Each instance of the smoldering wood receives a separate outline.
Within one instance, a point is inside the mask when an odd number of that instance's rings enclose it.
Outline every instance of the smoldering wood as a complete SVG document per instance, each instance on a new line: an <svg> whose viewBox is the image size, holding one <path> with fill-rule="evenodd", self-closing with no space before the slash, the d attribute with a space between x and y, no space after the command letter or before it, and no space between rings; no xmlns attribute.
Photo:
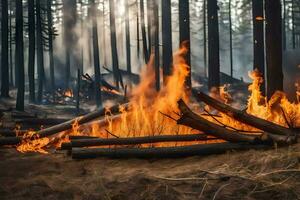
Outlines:
<svg viewBox="0 0 300 200"><path fill-rule="evenodd" d="M294 130L290 129L284 127L274 123L257 117L249 114L243 111L238 110L215 99L209 96L202 92L199 92L197 96L203 102L221 112L222 112L230 117L234 118L236 120L254 127L261 130L271 133L279 135L289 136L293 136L297 134Z"/></svg>
<svg viewBox="0 0 300 200"><path fill-rule="evenodd" d="M130 145L147 144L151 143L170 142L178 142L199 141L207 141L216 140L216 138L211 138L204 134L192 134L188 135L166 135L148 136L142 137L120 138L110 138L102 139L104 138L94 139L88 139L72 140L71 142L67 143L63 143L61 147L63 149L70 149L76 147L87 147L96 146L117 145Z"/></svg>
<svg viewBox="0 0 300 200"><path fill-rule="evenodd" d="M60 124L47 128L37 132L36 136L39 137L45 137L56 134L57 133L71 129L73 124L76 122L80 125L84 124L105 115L107 109L106 108L102 108L100 109L83 116L78 117ZM116 105L109 108L109 109L112 114L118 113L119 111L119 105ZM128 104L123 104L123 105L126 109L128 106Z"/></svg>
<svg viewBox="0 0 300 200"><path fill-rule="evenodd" d="M188 107L182 100L178 100L178 105L181 112L180 120L179 118L177 121L178 124L185 125L195 129L203 131L207 134L230 142L247 142L253 144L265 144L272 145L275 143L279 145L288 145L297 142L297 137L294 135L277 135L270 132L265 132L258 134L243 134L236 130L230 130L224 127L211 122L205 119L191 111Z"/></svg>
<svg viewBox="0 0 300 200"><path fill-rule="evenodd" d="M75 140L88 139L96 139L100 137L97 137L93 136L81 135L70 135L67 137L71 140Z"/></svg>
<svg viewBox="0 0 300 200"><path fill-rule="evenodd" d="M214 144L206 144L185 146L175 147L163 147L141 148L72 148L72 159L88 159L100 157L119 158L125 158L123 159L132 158L172 158L192 156L202 156L218 154L224 153L228 151L238 150L261 149L267 149L271 147L264 145L255 145L240 143L216 143Z"/></svg>

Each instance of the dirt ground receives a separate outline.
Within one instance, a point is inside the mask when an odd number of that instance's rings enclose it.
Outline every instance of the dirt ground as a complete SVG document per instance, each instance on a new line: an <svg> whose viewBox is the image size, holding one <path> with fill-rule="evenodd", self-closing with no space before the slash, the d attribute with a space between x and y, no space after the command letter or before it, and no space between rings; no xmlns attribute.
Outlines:
<svg viewBox="0 0 300 200"><path fill-rule="evenodd" d="M125 159L121 160L111 159L73 160L64 153L58 152L46 155L35 153L22 154L13 149L0 148L0 199L98 199L128 199L132 200L143 199L163 199L178 200L189 199L300 199L300 145L292 147L265 151L227 152L227 154L202 157L193 157L178 159L157 159L153 160Z"/></svg>

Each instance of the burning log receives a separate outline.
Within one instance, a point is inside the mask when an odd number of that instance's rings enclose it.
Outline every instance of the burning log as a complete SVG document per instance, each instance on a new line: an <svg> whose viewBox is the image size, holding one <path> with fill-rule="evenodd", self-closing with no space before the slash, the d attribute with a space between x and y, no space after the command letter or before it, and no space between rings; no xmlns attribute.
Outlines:
<svg viewBox="0 0 300 200"><path fill-rule="evenodd" d="M68 136L70 140L74 140L89 139L98 139L99 137L90 136L78 135L79 136L75 135L71 135L69 136Z"/></svg>
<svg viewBox="0 0 300 200"><path fill-rule="evenodd" d="M95 111L80 117L73 119L57 125L38 131L36 135L38 138L45 137L56 134L60 132L72 129L72 125L75 123L78 123L78 125L81 125L96 119L102 116L104 116L107 109L105 108L101 108L103 109L97 110ZM119 111L119 105L114 105L116 106L113 106L109 109L111 113L118 113ZM126 108L129 105L127 104L122 105Z"/></svg>
<svg viewBox="0 0 300 200"><path fill-rule="evenodd" d="M28 131L24 130L19 130L15 131L17 130L5 129L0 129L0 135L6 137L15 137L17 132L19 134L17 135L22 135Z"/></svg>
<svg viewBox="0 0 300 200"><path fill-rule="evenodd" d="M226 153L224 152L235 150L263 149L271 148L269 146L261 145L255 145L240 143L217 143L213 144L206 144L185 146L175 147L164 147L142 148L72 148L72 159L85 159L101 157L118 158L173 158L178 157L197 156L201 156L217 154Z"/></svg>
<svg viewBox="0 0 300 200"><path fill-rule="evenodd" d="M225 140L231 142L245 142L253 144L272 144L275 142L279 144L284 144L284 145L293 143L297 140L293 135L289 136L275 135L270 133L264 132L258 135L243 134L237 131L230 130L209 121L199 116L189 109L187 105L185 104L183 100L178 100L178 106L181 112L180 120L179 118L177 121L178 124L185 125L190 127L204 132L209 135L211 135L217 138Z"/></svg>
<svg viewBox="0 0 300 200"><path fill-rule="evenodd" d="M273 134L289 136L295 136L296 132L293 130L284 127L274 123L257 117L231 107L201 92L199 92L198 95L199 99L205 103L219 111L224 113L230 117L234 118L234 119L246 124L247 124L256 128Z"/></svg>
<svg viewBox="0 0 300 200"><path fill-rule="evenodd" d="M76 147L86 147L96 146L117 145L128 145L147 144L151 143L170 142L174 142L195 141L203 141L216 140L216 138L208 138L207 135L203 134L194 134L192 135L166 135L150 136L142 137L122 138L94 139L88 139L74 140L69 143L63 143L61 147L63 149L70 149Z"/></svg>

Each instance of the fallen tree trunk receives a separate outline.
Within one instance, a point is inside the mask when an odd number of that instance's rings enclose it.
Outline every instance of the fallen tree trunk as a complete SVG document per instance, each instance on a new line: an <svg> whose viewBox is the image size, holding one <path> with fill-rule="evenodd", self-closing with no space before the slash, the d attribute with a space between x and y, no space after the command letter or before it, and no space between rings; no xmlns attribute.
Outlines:
<svg viewBox="0 0 300 200"><path fill-rule="evenodd" d="M203 141L216 140L216 138L210 138L206 136L208 135L202 134L193 134L189 135L166 135L150 136L142 137L122 138L94 139L90 139L74 140L68 143L64 143L62 144L61 149L67 150L76 147L86 147L96 146L117 145L128 145L147 144L151 143L170 142L175 142L196 141Z"/></svg>
<svg viewBox="0 0 300 200"><path fill-rule="evenodd" d="M17 144L21 143L22 139L22 137L3 137L5 138L0 138L0 146L13 145L19 145Z"/></svg>
<svg viewBox="0 0 300 200"><path fill-rule="evenodd" d="M56 134L60 132L65 131L71 129L73 124L76 123L78 123L78 125L81 125L91 121L105 115L106 109L107 108L102 108L102 109L92 112L88 114L65 122L61 124L56 125L42 130L37 132L38 133L34 136L39 138L44 137L45 137ZM119 105L115 105L110 108L109 109L111 113L118 113L119 111ZM128 107L128 104L124 104L123 106Z"/></svg>
<svg viewBox="0 0 300 200"><path fill-rule="evenodd" d="M72 148L72 159L85 159L101 157L118 158L170 158L180 157L195 156L200 156L218 154L224 153L228 151L235 150L263 149L271 148L269 146L261 145L255 145L240 143L216 143L212 144L206 144L185 146L175 147L164 147L142 148Z"/></svg>
<svg viewBox="0 0 300 200"><path fill-rule="evenodd" d="M75 140L90 139L98 139L99 137L90 136L78 135L70 135L68 136L70 140Z"/></svg>
<svg viewBox="0 0 300 200"><path fill-rule="evenodd" d="M207 135L211 135L217 138L225 140L231 142L246 142L254 144L273 144L274 142L285 145L288 144L295 143L297 137L293 136L286 136L276 135L269 133L265 132L259 135L243 134L237 131L230 130L226 128L211 122L199 116L189 109L187 105L185 104L183 100L178 100L178 106L181 112L181 116L177 121L177 123L183 125L205 132Z"/></svg>
<svg viewBox="0 0 300 200"><path fill-rule="evenodd" d="M284 127L274 123L257 117L231 107L207 95L202 92L199 92L198 95L199 99L205 103L219 111L224 113L230 117L234 118L234 119L259 129L273 134L289 136L295 136L296 132L293 130Z"/></svg>
<svg viewBox="0 0 300 200"><path fill-rule="evenodd" d="M67 119L51 118L25 118L23 119L17 119L14 121L18 124L22 124L37 125L53 125L60 124L69 120L71 119Z"/></svg>
<svg viewBox="0 0 300 200"><path fill-rule="evenodd" d="M0 131L0 135L6 137L15 137L16 135L16 131L15 130L7 129L1 129Z"/></svg>

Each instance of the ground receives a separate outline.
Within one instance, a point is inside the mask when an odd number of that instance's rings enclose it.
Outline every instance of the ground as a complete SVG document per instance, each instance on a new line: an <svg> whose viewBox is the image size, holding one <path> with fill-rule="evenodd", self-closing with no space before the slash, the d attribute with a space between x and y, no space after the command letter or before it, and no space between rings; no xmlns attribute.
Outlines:
<svg viewBox="0 0 300 200"><path fill-rule="evenodd" d="M228 152L227 154L202 157L193 157L177 159L157 159L153 160L133 159L107 159L73 160L63 152L58 152L46 155L35 153L22 154L13 149L0 148L0 193L1 199L106 199L171 199L264 199L300 199L300 144L292 147L273 150L254 150L242 152Z"/></svg>

